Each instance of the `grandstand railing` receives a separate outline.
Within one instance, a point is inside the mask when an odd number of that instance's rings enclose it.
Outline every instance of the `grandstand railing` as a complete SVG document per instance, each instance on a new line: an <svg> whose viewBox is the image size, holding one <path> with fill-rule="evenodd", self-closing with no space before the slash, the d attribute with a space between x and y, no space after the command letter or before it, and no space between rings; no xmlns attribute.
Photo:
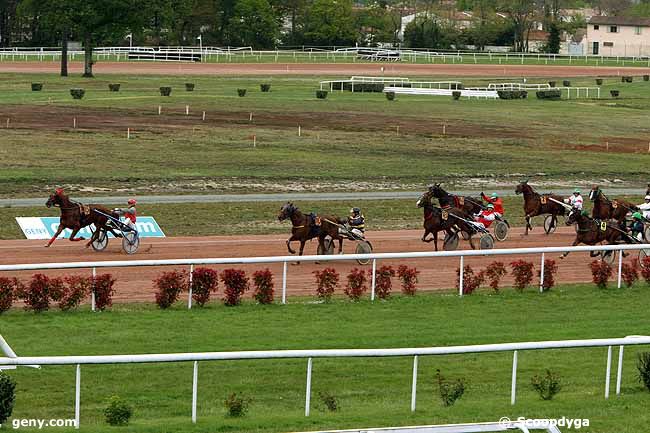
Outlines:
<svg viewBox="0 0 650 433"><path fill-rule="evenodd" d="M17 356L0 334L0 348L6 355L0 358L0 366L6 367L56 365L76 365L75 398L75 426L79 429L80 409L81 365L158 363L175 362L193 362L192 389L192 405L191 412L192 422L196 422L197 410L198 366L199 361L283 359L307 359L305 406L305 416L309 416L311 395L313 358L390 357L413 357L411 389L411 411L416 411L418 367L418 357L459 354L513 352L511 384L511 406L516 403L518 351L536 350L607 347L604 398L609 399L610 389L613 346L619 346L616 385L616 395L620 394L621 386L624 346L650 345L650 336L629 336L621 338L524 342L440 347L412 348L358 349L290 350L215 352L158 354L99 355L87 356L33 356L27 357Z"/></svg>

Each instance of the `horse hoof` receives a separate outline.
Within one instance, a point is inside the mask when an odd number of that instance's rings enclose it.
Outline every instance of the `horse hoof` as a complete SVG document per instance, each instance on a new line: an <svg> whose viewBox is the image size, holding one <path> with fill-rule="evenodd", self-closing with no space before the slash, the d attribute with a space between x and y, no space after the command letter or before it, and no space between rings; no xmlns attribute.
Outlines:
<svg viewBox="0 0 650 433"><path fill-rule="evenodd" d="M45 248L48 248L52 245L49 244L44 245Z"/></svg>

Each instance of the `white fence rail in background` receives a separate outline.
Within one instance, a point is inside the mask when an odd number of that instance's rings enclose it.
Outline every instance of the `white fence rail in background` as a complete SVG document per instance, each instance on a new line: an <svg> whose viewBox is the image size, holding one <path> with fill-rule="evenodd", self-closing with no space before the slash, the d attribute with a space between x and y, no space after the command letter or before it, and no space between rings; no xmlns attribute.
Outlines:
<svg viewBox="0 0 650 433"><path fill-rule="evenodd" d="M13 366L54 365L76 365L75 396L75 411L76 429L80 426L81 365L158 363L171 362L193 362L192 379L192 422L196 422L198 379L198 362L203 361L283 359L307 359L307 371L305 403L305 416L309 416L311 395L312 366L314 358L386 357L413 357L413 365L411 395L411 411L415 411L417 398L418 357L423 356L481 353L513 352L511 387L511 404L515 405L519 351L557 349L608 347L605 377L605 399L609 398L613 346L619 346L616 386L616 395L620 394L622 374L623 351L625 346L650 345L650 336L628 336L623 338L547 341L419 348L352 349L292 350L217 352L162 354L107 355L85 356L60 356L6 357L0 358L0 365Z"/></svg>
<svg viewBox="0 0 650 433"><path fill-rule="evenodd" d="M84 269L91 269L94 276L98 268L144 267L161 266L189 266L191 274L195 265L222 265L283 263L282 286L282 303L286 304L288 269L288 262L327 262L365 260L372 260L372 270L376 270L378 261L385 260L433 259L444 257L458 257L460 261L459 295L463 296L463 270L465 257L479 257L509 255L526 255L537 254L541 255L539 292L543 291L542 284L544 277L544 262L546 254L570 252L574 253L591 252L618 251L617 287L621 288L623 251L637 250L650 256L650 244L633 244L629 245L574 246L558 247L542 247L478 250L384 253L336 255L277 256L257 257L210 258L188 259L177 259L77 262L20 264L0 265L0 272L40 270ZM371 280L371 301L375 299L376 282L374 276ZM189 299L193 296L190 290ZM191 309L191 300L188 305Z"/></svg>

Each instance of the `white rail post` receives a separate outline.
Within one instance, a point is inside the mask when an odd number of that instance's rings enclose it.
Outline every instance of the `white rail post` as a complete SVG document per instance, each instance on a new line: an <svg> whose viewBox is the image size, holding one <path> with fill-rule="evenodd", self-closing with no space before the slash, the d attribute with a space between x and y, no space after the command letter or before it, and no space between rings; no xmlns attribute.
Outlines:
<svg viewBox="0 0 650 433"><path fill-rule="evenodd" d="M91 309L94 313L96 310L96 304L95 285L96 273L96 269L97 268L93 267L92 272L92 279L93 285L92 283L91 298Z"/></svg>
<svg viewBox="0 0 650 433"><path fill-rule="evenodd" d="M622 367L624 350L624 346L622 345L620 346L619 347L619 352L617 370L616 392L616 395L620 395L622 376Z"/></svg>
<svg viewBox="0 0 650 433"><path fill-rule="evenodd" d="M194 266L192 263L190 266L189 282L188 309L192 309L192 302L193 292L192 288L193 282L193 276Z"/></svg>
<svg viewBox="0 0 650 433"><path fill-rule="evenodd" d="M75 429L80 429L80 379L81 381L80 374L80 364L77 364L76 368L76 372L75 407Z"/></svg>
<svg viewBox="0 0 650 433"><path fill-rule="evenodd" d="M545 269L545 253L542 253L541 257L540 272L540 285L539 290L542 294L544 290L543 286Z"/></svg>
<svg viewBox="0 0 650 433"><path fill-rule="evenodd" d="M310 412L311 385L312 367L312 357L308 358L307 375L306 391L305 404L305 417L309 416Z"/></svg>
<svg viewBox="0 0 650 433"><path fill-rule="evenodd" d="M607 399L609 398L610 384L611 365L612 357L612 346L608 346L607 359L606 377L605 392L605 398Z"/></svg>
<svg viewBox="0 0 650 433"><path fill-rule="evenodd" d="M413 360L412 383L411 407L411 411L415 413L416 407L417 384L418 366L418 357L419 356L415 355Z"/></svg>
<svg viewBox="0 0 650 433"><path fill-rule="evenodd" d="M373 259L372 263L372 267L371 288L371 301L375 301L376 281L376 259Z"/></svg>
<svg viewBox="0 0 650 433"><path fill-rule="evenodd" d="M464 256L460 256L460 261L459 280L459 296L463 297L463 290L464 270Z"/></svg>
<svg viewBox="0 0 650 433"><path fill-rule="evenodd" d="M192 423L196 424L197 414L197 399L198 377L198 361L194 361L193 368L193 374L192 397Z"/></svg>
<svg viewBox="0 0 650 433"><path fill-rule="evenodd" d="M286 295L287 275L287 263L285 260L283 263L283 270L282 291L282 304L286 304Z"/></svg>
<svg viewBox="0 0 650 433"><path fill-rule="evenodd" d="M620 290L622 283L622 267L623 251L621 250L619 250L618 273L617 284L617 286Z"/></svg>
<svg viewBox="0 0 650 433"><path fill-rule="evenodd" d="M518 352L516 349L513 353L512 375L511 388L511 405L515 405L516 401L516 392L517 374L518 356Z"/></svg>

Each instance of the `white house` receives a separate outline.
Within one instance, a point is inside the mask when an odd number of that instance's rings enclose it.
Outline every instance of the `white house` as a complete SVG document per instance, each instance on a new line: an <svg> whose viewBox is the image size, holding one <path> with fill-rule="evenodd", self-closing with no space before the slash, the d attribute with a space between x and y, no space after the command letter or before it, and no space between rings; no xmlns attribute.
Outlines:
<svg viewBox="0 0 650 433"><path fill-rule="evenodd" d="M591 55L614 56L634 57L641 56L650 56L650 18L643 18L616 16L594 16L588 22L586 39L587 53Z"/></svg>

